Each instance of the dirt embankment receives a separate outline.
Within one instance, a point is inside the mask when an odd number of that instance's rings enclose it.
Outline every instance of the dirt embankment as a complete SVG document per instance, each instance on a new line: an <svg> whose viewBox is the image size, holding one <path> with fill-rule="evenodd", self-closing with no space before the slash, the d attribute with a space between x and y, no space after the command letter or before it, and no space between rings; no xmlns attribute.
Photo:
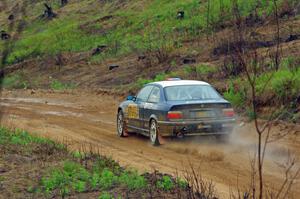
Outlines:
<svg viewBox="0 0 300 199"><path fill-rule="evenodd" d="M151 146L147 138L133 134L129 137L123 139L116 136L115 123L116 112L118 104L121 99L117 97L106 95L76 92L67 94L61 93L57 93L37 92L33 95L28 91L3 91L0 102L1 112L1 124L10 127L15 127L22 128L34 133L60 140L68 141L74 148L79 149L85 147L92 147L100 152L112 157L124 166L128 166L136 168L140 171L151 171L156 169L162 172L175 174L177 170L182 176L190 161L200 169L204 177L211 180L216 183L216 187L221 198L227 198L230 188L236 188L238 183L240 188L244 188L249 187L250 181L250 161L254 156L256 149L256 136L254 127L252 123L245 123L239 122L233 135L230 142L226 144L217 143L214 138L205 137L200 137L196 139L168 140L166 144L160 147L155 147ZM268 187L278 187L284 179L284 174L282 168L278 166L288 160L290 154L294 154L295 157L300 157L300 147L299 132L298 133L292 133L280 141L269 144L266 154L264 169ZM298 179L291 194L296 196L300 194L299 185ZM280 125L274 127L273 132L278 132L280 129ZM299 131L299 126L294 126ZM299 167L298 163L295 167Z"/></svg>

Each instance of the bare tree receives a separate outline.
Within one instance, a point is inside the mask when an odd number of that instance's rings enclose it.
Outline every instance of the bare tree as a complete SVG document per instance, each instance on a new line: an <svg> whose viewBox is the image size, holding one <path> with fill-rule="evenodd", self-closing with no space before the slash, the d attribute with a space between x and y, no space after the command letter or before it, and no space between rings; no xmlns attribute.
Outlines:
<svg viewBox="0 0 300 199"><path fill-rule="evenodd" d="M260 71L267 61L273 62L275 66L275 71L270 71L272 72L269 78L265 83L263 87L263 91L267 87L274 73L279 68L280 62L280 28L276 0L273 0L274 6L274 19L276 22L276 34L275 39L276 41L275 56L271 56L272 60L267 60L267 53L260 50L255 46L251 46L247 43L250 38L247 38L247 32L246 34L247 27L244 26L244 20L240 13L237 2L237 0L233 0L232 8L235 24L234 28L236 41L235 40L234 52L239 63L245 72L247 81L250 87L250 92L251 108L253 112L253 118L256 131L258 137L257 144L257 151L255 154L255 160L251 162L253 173L251 178L252 190L252 195L254 199L258 193L258 198L261 199L266 195L267 189L265 189L264 168L264 162L267 145L282 138L287 135L291 131L285 130L287 132L279 135L272 134L272 128L279 118L274 119L274 110L270 115L266 121L261 124L258 121L259 106L258 101L260 93L257 90L257 80L260 75ZM290 172L292 167L295 166L295 159L286 166L286 180L283 182L282 187L278 191L277 196L286 196L296 178L298 177L300 171L298 170L290 177ZM256 193L255 182L256 169L257 167L258 179L258 189ZM273 53L274 49L270 49L270 53Z"/></svg>
<svg viewBox="0 0 300 199"><path fill-rule="evenodd" d="M209 38L210 24L210 10L211 4L210 0L208 0L207 3L207 11L206 22L207 36L207 41Z"/></svg>
<svg viewBox="0 0 300 199"><path fill-rule="evenodd" d="M277 70L279 69L280 59L280 51L279 53L280 47L280 29L279 18L278 11L277 0L273 0L274 10L274 16L276 23L276 34L275 38L276 44L276 49L275 53L274 58L275 69Z"/></svg>

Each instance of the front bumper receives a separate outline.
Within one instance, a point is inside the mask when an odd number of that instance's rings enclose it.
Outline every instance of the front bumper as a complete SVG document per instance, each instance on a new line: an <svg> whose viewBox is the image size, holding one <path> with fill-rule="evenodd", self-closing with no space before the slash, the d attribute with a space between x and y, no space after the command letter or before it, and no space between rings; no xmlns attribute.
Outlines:
<svg viewBox="0 0 300 199"><path fill-rule="evenodd" d="M184 134L185 135L218 135L227 134L231 133L237 119L233 118L225 118L223 119L216 119L198 120L194 120L172 121L158 121L159 128L161 136L175 136Z"/></svg>

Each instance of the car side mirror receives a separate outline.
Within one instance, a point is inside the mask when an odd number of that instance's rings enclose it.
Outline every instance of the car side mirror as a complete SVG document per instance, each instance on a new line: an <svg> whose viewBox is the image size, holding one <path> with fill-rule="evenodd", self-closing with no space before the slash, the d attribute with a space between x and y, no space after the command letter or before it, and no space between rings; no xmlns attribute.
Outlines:
<svg viewBox="0 0 300 199"><path fill-rule="evenodd" d="M128 96L127 99L129 101L135 101L136 99L136 97L134 96Z"/></svg>

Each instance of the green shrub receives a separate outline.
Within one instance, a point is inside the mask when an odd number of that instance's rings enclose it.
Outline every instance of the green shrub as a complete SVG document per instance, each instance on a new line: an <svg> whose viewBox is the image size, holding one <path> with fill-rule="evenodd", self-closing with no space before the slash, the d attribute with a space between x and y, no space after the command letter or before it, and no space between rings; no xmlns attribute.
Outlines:
<svg viewBox="0 0 300 199"><path fill-rule="evenodd" d="M297 62L295 57L285 57L287 58L283 58L281 61L280 68L283 69L295 69L297 65Z"/></svg>
<svg viewBox="0 0 300 199"><path fill-rule="evenodd" d="M101 193L101 195L99 197L99 199L114 199L114 198L111 194L107 192L105 192Z"/></svg>
<svg viewBox="0 0 300 199"><path fill-rule="evenodd" d="M234 106L238 108L244 107L245 105L245 99L246 101L245 93L243 91L239 90L240 91L235 91L235 90L232 83L231 83L228 90L223 94L225 99L226 99Z"/></svg>
<svg viewBox="0 0 300 199"><path fill-rule="evenodd" d="M137 80L137 87L140 88L147 84L152 82L152 80L147 79L143 79L141 78Z"/></svg>
<svg viewBox="0 0 300 199"><path fill-rule="evenodd" d="M187 75L195 74L198 75L207 75L213 73L217 71L215 67L213 66L202 64L201 65L195 66L185 66L183 69L184 73Z"/></svg>
<svg viewBox="0 0 300 199"><path fill-rule="evenodd" d="M53 80L50 85L51 89L56 90L61 90L74 89L75 87L75 85L70 83L71 84L65 84L57 80Z"/></svg>
<svg viewBox="0 0 300 199"><path fill-rule="evenodd" d="M159 73L161 74L157 74L154 79L154 81L161 81L166 80L167 76L167 74L163 73Z"/></svg>
<svg viewBox="0 0 300 199"><path fill-rule="evenodd" d="M100 187L103 189L107 189L111 188L113 184L117 181L117 176L115 176L113 172L108 169L104 169L101 174L100 176L99 183Z"/></svg>
<svg viewBox="0 0 300 199"><path fill-rule="evenodd" d="M295 96L299 94L300 92L300 70L299 70L294 73L293 73L290 71L286 70L282 70L275 73L274 76L271 81L271 86L275 93L278 94L281 98L285 98L289 96Z"/></svg>
<svg viewBox="0 0 300 199"><path fill-rule="evenodd" d="M167 176L163 176L161 180L157 181L156 185L157 185L158 188L166 191L169 191L174 188L174 184L171 178L172 177Z"/></svg>
<svg viewBox="0 0 300 199"><path fill-rule="evenodd" d="M87 183L85 181L79 180L72 183L72 188L76 191L80 193L80 192L84 192L86 189L86 185Z"/></svg>
<svg viewBox="0 0 300 199"><path fill-rule="evenodd" d="M86 184L89 180L90 176L89 172L81 165L77 163L69 161L68 161L64 163L63 168L53 169L50 173L48 177L43 177L41 182L44 190L48 193L54 190L58 189L62 197L67 195L73 190L77 192L84 192L86 189Z"/></svg>
<svg viewBox="0 0 300 199"><path fill-rule="evenodd" d="M130 171L132 172L126 171L124 172L123 172L119 178L119 181L120 183L125 185L131 190L145 188L146 186L146 181L144 177L139 175L136 171Z"/></svg>
<svg viewBox="0 0 300 199"><path fill-rule="evenodd" d="M36 187L32 186L30 186L27 188L27 192L32 193L37 193L41 191Z"/></svg>
<svg viewBox="0 0 300 199"><path fill-rule="evenodd" d="M184 189L186 189L188 186L188 182L180 178L178 178L177 177L176 182L179 187L179 188Z"/></svg>
<svg viewBox="0 0 300 199"><path fill-rule="evenodd" d="M74 151L73 154L74 157L80 159L85 157L85 153L78 151Z"/></svg>
<svg viewBox="0 0 300 199"><path fill-rule="evenodd" d="M294 70L290 70L285 68L279 70L275 72L266 73L262 75L257 79L256 84L257 91L259 95L263 95L264 92L267 93L273 94L276 98L276 100L278 100L283 103L285 100L290 99L290 100L296 98L297 96L300 92L300 69Z"/></svg>
<svg viewBox="0 0 300 199"><path fill-rule="evenodd" d="M24 89L28 88L29 83L25 80L24 79L20 74L14 74L6 76L4 78L0 80L1 85L0 86L4 88L13 89Z"/></svg>
<svg viewBox="0 0 300 199"><path fill-rule="evenodd" d="M213 73L217 71L215 67L213 66L207 65L201 64L203 65L196 66L196 73L200 75L207 75L211 73Z"/></svg>
<svg viewBox="0 0 300 199"><path fill-rule="evenodd" d="M102 172L101 173L95 172L94 172L90 181L91 185L93 189L101 188L102 190L106 190L111 188L113 185L113 184L118 182L118 177L111 171L107 168L104 168Z"/></svg>
<svg viewBox="0 0 300 199"><path fill-rule="evenodd" d="M187 75L189 75L195 72L195 68L190 66L185 66L183 69L184 73Z"/></svg>

